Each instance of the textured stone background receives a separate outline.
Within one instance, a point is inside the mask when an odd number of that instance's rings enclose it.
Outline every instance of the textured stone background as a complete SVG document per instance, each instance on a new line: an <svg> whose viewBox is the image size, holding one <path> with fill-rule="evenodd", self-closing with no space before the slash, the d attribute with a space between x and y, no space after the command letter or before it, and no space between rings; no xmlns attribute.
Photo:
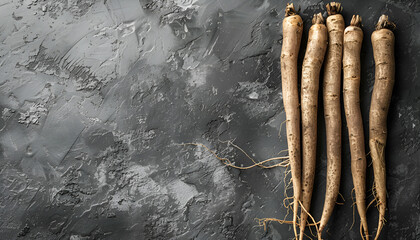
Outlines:
<svg viewBox="0 0 420 240"><path fill-rule="evenodd" d="M285 118L282 102L279 63L281 44L281 27L286 1L264 0L251 1L235 0L206 1L202 0L84 0L0 0L0 239L291 239L293 235L290 225L270 224L266 231L256 224L255 218L270 217L282 218L287 214L283 205L285 168L241 170L228 168L203 148L177 145L184 142L201 142L214 149L220 156L228 157L238 165L250 165L251 161L224 140L232 140L259 160L275 156L286 147L285 130L279 127ZM396 82L389 115L389 144L387 150L387 168L389 201L386 226L380 239L420 239L420 150L420 85L419 81L420 37L420 1L365 1L344 1L344 15L347 25L352 14L360 14L363 18L365 38L363 42L361 100L364 122L367 130L369 105L374 79L374 67L370 35L379 16L386 12L396 23ZM328 227L327 239L359 239L358 216L352 230L353 214L351 192L352 187L347 131L343 127L343 164L341 192L346 200L343 205L337 205ZM316 219L320 219L325 189L325 129L320 108L318 162L312 212ZM294 1L300 6L305 25L301 55L302 59L312 14L325 10L325 1ZM377 212L373 207L368 213L371 234L376 231ZM372 168L369 166L367 187L372 187Z"/></svg>

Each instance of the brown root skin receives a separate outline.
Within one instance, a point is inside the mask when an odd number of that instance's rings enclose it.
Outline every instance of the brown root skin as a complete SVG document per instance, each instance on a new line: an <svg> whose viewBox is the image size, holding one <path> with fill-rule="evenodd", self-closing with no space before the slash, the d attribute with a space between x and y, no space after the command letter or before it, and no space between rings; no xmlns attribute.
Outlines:
<svg viewBox="0 0 420 240"><path fill-rule="evenodd" d="M329 16L335 15L337 14L341 14L341 13L343 9L343 6L342 8L341 3L335 2L331 2L326 5L327 12Z"/></svg>
<svg viewBox="0 0 420 240"><path fill-rule="evenodd" d="M382 15L379 19L376 29L372 34L371 38L375 63L375 80L369 114L369 145L371 153L372 162L374 173L375 197L377 200L377 205L379 212L378 227L375 238L378 238L385 223L386 203L387 199L386 188L386 177L385 150L387 138L387 117L395 79L395 62L394 51L395 37L392 31L395 27L395 24L389 21L387 15Z"/></svg>
<svg viewBox="0 0 420 240"><path fill-rule="evenodd" d="M302 190L301 185L301 162L300 113L300 109L298 89L298 69L297 65L300 45L303 29L303 23L302 19L294 10L293 5L288 5L286 9L286 16L283 21L283 41L281 55L281 77L282 85L283 103L286 115L286 121L287 143L288 143L290 168L292 177L293 191L293 227L295 236L297 237L297 232L296 228L297 224L297 214L299 205L297 201L301 199L301 194Z"/></svg>
<svg viewBox="0 0 420 240"><path fill-rule="evenodd" d="M296 15L298 14L294 7L293 3L289 3L291 4L287 4L285 11L285 17Z"/></svg>
<svg viewBox="0 0 420 240"><path fill-rule="evenodd" d="M342 14L328 15L326 22L329 38L328 48L325 60L324 67L323 95L324 103L324 115L326 130L327 160L327 176L325 197L323 210L320 222L318 239L321 239L321 235L330 218L335 206L339 192L341 173L341 141L342 137L341 108L340 96L341 94L341 78L342 60L343 40L345 24ZM334 3L330 3L335 7L338 6ZM327 3L327 9L329 8Z"/></svg>
<svg viewBox="0 0 420 240"><path fill-rule="evenodd" d="M360 55L363 38L363 32L359 26L361 25L361 19L357 16L353 16L352 23L353 25L346 28L344 33L343 56L343 100L347 125L349 138L351 158L351 170L356 197L356 204L364 234L363 239L369 239L368 227L366 213L366 156L364 140L363 124L360 106L360 72L361 68Z"/></svg>
<svg viewBox="0 0 420 240"><path fill-rule="evenodd" d="M350 23L350 26L353 26L361 28L362 24L362 18L358 15L353 15Z"/></svg>
<svg viewBox="0 0 420 240"><path fill-rule="evenodd" d="M322 23L323 19L321 14L315 14L313 21L314 25L310 27L307 46L302 66L301 96L302 136L302 198L300 228L300 239L303 239L306 223L310 209L312 195L314 182L316 163L317 133L317 120L319 79L320 73L328 43L328 34L326 26Z"/></svg>
<svg viewBox="0 0 420 240"><path fill-rule="evenodd" d="M396 27L395 23L392 22L388 20L388 16L386 15L381 15L378 21L378 22L375 27L376 27L376 30L384 29L388 29L392 31L394 31Z"/></svg>

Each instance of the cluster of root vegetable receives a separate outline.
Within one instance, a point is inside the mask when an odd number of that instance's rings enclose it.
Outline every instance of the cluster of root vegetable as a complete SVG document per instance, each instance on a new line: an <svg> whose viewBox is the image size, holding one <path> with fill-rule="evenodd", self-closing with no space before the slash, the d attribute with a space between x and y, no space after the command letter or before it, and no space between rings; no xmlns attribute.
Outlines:
<svg viewBox="0 0 420 240"><path fill-rule="evenodd" d="M290 167L291 179L293 191L292 203L284 206L292 209L293 217L290 221L273 218L259 219L259 223L265 227L268 222L276 221L282 223L293 224L295 238L304 239L306 226L315 226L319 240L334 209L339 192L341 172L342 127L340 106L342 89L345 114L348 132L351 157L351 169L357 208L360 219L360 234L362 239L369 239L368 225L366 214L366 157L359 91L361 77L360 54L363 40L362 21L361 16L353 15L349 26L345 28L345 22L341 14L342 8L341 3L331 2L326 5L328 16L325 24L321 13L314 14L302 65L301 90L298 89L298 57L303 29L303 21L292 4L288 4L283 22L283 39L281 57L281 75L283 102L286 115L286 126L288 149L288 157L277 157L258 162L249 156L243 149L229 142L255 163L247 167L238 167L225 158L220 157L202 144L189 143L193 145L200 145L212 153L227 166L245 170L254 167L272 168L277 166ZM375 238L377 240L385 223L386 193L385 150L387 134L386 122L395 76L394 43L394 30L395 24L389 21L387 15L381 15L371 38L375 63L375 80L369 115L369 145L374 173L374 194L379 215L379 220ZM317 119L319 79L322 66L324 66L323 89L324 116L326 128L327 174L324 205L320 221L316 221L310 214L310 208L314 184L317 141ZM286 159L281 163L270 165L264 165L272 161ZM343 84L341 89L341 75L343 69ZM308 216L312 222L308 221Z"/></svg>

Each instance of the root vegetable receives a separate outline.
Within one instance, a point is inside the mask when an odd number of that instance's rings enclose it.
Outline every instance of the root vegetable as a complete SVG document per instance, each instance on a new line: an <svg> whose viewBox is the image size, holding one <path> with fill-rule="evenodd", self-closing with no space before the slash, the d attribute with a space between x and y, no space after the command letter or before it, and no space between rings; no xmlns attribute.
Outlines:
<svg viewBox="0 0 420 240"><path fill-rule="evenodd" d="M379 222L375 240L378 239L385 222L386 198L386 181L385 158L385 149L387 137L387 126L386 122L395 78L394 37L393 31L395 27L394 23L388 21L388 16L382 14L376 26L376 30L372 33L371 40L372 41L375 64L375 80L369 115L369 145L372 159L374 174L374 179L377 205L379 209Z"/></svg>
<svg viewBox="0 0 420 240"><path fill-rule="evenodd" d="M303 27L303 23L302 19L295 10L293 4L288 4L286 8L286 14L283 23L283 42L281 56L281 67L282 87L283 101L286 114L286 127L290 164L293 186L293 193L294 197L293 202L293 228L296 237L297 235L296 227L297 221L298 202L301 196L301 172L300 127L299 94L298 96L298 72L297 63Z"/></svg>
<svg viewBox="0 0 420 240"><path fill-rule="evenodd" d="M327 28L326 27L321 13L319 13L314 15L312 22L313 24L309 31L308 43L303 62L302 71L301 105L302 123L302 203L300 227L300 239L303 239L307 219L310 206L313 189L315 172L317 137L317 119L318 101L319 79L320 71L324 60L324 56L327 48L328 40Z"/></svg>
<svg viewBox="0 0 420 240"><path fill-rule="evenodd" d="M363 33L361 28L361 18L357 15L353 15L350 26L347 27L344 32L343 69L344 73L343 88L343 96L345 113L349 136L351 159L351 169L356 198L356 203L361 222L361 235L363 239L369 239L365 200L366 196L366 160L363 125L360 107L360 98L359 94L360 82L360 72L361 68L360 59L360 54L363 37ZM362 229L364 233L363 237Z"/></svg>
<svg viewBox="0 0 420 240"><path fill-rule="evenodd" d="M340 102L341 78L343 42L344 28L345 26L343 17L341 14L342 8L340 3L332 2L326 5L328 15L326 22L328 33L329 42L325 61L324 72L323 91L324 113L326 129L327 157L327 178L325 198L323 210L320 222L319 233L318 238L321 239L321 235L333 211L339 191L341 172L341 113Z"/></svg>

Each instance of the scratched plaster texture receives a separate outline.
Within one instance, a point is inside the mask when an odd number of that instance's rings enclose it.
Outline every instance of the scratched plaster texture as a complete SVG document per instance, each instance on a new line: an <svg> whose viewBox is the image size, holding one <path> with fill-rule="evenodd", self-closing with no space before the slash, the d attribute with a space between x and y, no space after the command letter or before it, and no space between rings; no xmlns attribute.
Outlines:
<svg viewBox="0 0 420 240"><path fill-rule="evenodd" d="M293 232L290 226L271 223L266 230L258 226L254 218L285 218L287 211L283 206L285 168L240 170L228 168L202 147L178 145L185 142L203 143L238 165L251 165L251 161L226 141L231 140L259 160L277 156L286 146L285 130L279 128L285 118L282 101L279 62L281 46L281 27L286 1L264 0L249 1L237 0L222 1L186 0L0 0L0 239L292 239ZM396 81L389 114L389 140L387 150L388 201L387 222L380 239L420 239L420 86L419 79L420 39L420 2L395 0L385 1L344 1L344 15L347 25L353 13L363 16L362 83L361 88L363 119L367 130L369 105L374 79L374 66L370 36L380 14L387 13L396 24ZM345 199L344 205L337 205L325 234L326 239L360 239L357 214L354 227L350 229L353 221L351 191L352 187L347 131L343 128L343 162L341 192ZM311 210L316 219L320 218L325 189L326 159L323 114L320 109L318 158L315 190ZM300 7L305 26L300 59L302 60L311 16L321 10L325 15L325 1L305 1L293 2ZM377 211L372 207L368 213L370 232L374 234L377 222ZM372 168L369 166L367 187L372 186Z"/></svg>

